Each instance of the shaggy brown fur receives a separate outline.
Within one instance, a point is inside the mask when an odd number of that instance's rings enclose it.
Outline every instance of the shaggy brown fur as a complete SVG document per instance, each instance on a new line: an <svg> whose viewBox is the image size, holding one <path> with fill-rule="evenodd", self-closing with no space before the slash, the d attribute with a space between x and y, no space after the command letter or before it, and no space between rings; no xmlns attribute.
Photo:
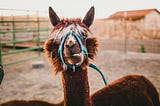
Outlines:
<svg viewBox="0 0 160 106"><path fill-rule="evenodd" d="M60 46L56 43L54 42L53 44L54 39L50 39L46 41L44 48L44 50L46 54L50 60L50 61L54 68L54 72L57 73L58 72L63 71L63 65L59 56L58 55L58 48Z"/></svg>
<svg viewBox="0 0 160 106"><path fill-rule="evenodd" d="M92 106L160 106L159 101L159 97L158 93L153 85L148 79L143 76L139 75L127 75L111 83L98 91L91 96Z"/></svg>
<svg viewBox="0 0 160 106"><path fill-rule="evenodd" d="M67 106L90 106L89 91L89 86L88 81L87 70L82 70L81 68L77 68L75 72L72 71L72 69L68 69L67 71L62 72L62 78L64 93L64 105Z"/></svg>
<svg viewBox="0 0 160 106"><path fill-rule="evenodd" d="M17 100L13 100L15 101L11 101L1 104L0 105L1 106L64 106L63 102L61 102L57 104L53 104L43 101L36 100L28 101L18 100L20 101Z"/></svg>

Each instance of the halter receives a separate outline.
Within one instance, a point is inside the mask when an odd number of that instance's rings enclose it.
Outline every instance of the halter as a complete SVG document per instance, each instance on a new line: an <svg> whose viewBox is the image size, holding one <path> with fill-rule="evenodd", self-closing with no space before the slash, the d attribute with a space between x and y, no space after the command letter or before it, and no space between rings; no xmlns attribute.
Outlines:
<svg viewBox="0 0 160 106"><path fill-rule="evenodd" d="M58 50L58 55L60 56L62 63L66 65L66 66L72 68L75 72L75 68L81 66L81 63L82 65L84 58L85 53L88 58L88 52L86 48L87 47L84 47L80 39L79 35L72 31L71 31L65 35L62 40ZM63 56L64 44L67 38L70 34L74 36L78 42L78 44L80 48L82 55L82 61L78 63L74 64L70 64L66 62L65 61Z"/></svg>
<svg viewBox="0 0 160 106"><path fill-rule="evenodd" d="M58 49L58 55L60 56L62 63L68 67L73 69L74 72L75 70L75 68L81 66L81 63L82 65L84 58L84 56L85 54L88 59L88 52L86 48L87 47L84 47L80 38L78 34L77 34L73 31L72 30L69 32L64 36ZM63 54L64 46L64 44L66 40L69 35L73 35L76 39L80 48L80 50L82 54L82 61L78 63L74 64L70 64L66 62L65 61ZM107 81L104 75L100 69L95 65L91 63L90 62L89 67L90 67L94 69L98 72L99 72L99 73L101 76L103 80L105 85L107 85Z"/></svg>

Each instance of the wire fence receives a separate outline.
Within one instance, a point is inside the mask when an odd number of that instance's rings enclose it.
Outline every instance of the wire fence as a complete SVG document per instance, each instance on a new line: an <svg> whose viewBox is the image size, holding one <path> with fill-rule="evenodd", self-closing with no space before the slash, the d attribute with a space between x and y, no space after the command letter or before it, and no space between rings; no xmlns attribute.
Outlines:
<svg viewBox="0 0 160 106"><path fill-rule="evenodd" d="M40 15L41 13L46 14L45 12L34 11L28 10L24 10L6 9L1 9L0 7L0 15L1 13L0 20L0 64L7 65L13 64L24 61L32 59L40 56L41 49L43 48L43 44L46 39L48 38L48 34L50 33L51 27L47 15ZM5 56L28 51L34 51L32 50L36 50L38 55L30 57L30 56L17 60L12 61L5 63L3 62L3 58L5 58ZM22 14L18 13L20 12L24 13ZM10 16L9 14L10 12Z"/></svg>

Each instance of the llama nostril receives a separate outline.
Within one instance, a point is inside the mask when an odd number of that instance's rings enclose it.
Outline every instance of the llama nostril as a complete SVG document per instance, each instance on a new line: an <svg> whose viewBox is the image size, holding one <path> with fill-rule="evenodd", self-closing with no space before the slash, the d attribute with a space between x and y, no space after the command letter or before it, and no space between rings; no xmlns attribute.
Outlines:
<svg viewBox="0 0 160 106"><path fill-rule="evenodd" d="M69 46L70 45L66 44L66 47L69 48Z"/></svg>
<svg viewBox="0 0 160 106"><path fill-rule="evenodd" d="M67 43L66 46L66 47L70 48L74 46L74 43L71 41Z"/></svg>
<svg viewBox="0 0 160 106"><path fill-rule="evenodd" d="M75 44L75 42L71 40L70 40L66 43L66 47L70 47L70 48L74 46Z"/></svg>

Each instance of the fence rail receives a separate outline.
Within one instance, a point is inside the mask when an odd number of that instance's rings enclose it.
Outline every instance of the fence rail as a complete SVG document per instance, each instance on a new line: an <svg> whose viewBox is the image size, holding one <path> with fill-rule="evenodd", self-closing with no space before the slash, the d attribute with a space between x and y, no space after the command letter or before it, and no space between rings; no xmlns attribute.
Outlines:
<svg viewBox="0 0 160 106"><path fill-rule="evenodd" d="M13 64L19 62L32 59L40 56L40 51L43 47L43 43L48 37L48 33L50 32L51 28L49 23L48 18L39 16L37 11L36 10L36 15L32 16L26 14L26 16L0 16L0 64L7 65ZM19 59L21 60L12 61L5 63L4 64L3 60L5 57L5 56L28 51L32 51L33 50L37 50L38 55L27 58ZM14 49L9 49L8 51L2 50L9 46L13 48ZM15 49L18 47L17 46L25 46L24 47L24 48L19 49ZM29 46L26 46L22 43L29 44L33 44ZM13 11L18 11L16 10L10 10ZM4 9L0 9L0 11L2 10ZM20 19L21 18L23 19Z"/></svg>

